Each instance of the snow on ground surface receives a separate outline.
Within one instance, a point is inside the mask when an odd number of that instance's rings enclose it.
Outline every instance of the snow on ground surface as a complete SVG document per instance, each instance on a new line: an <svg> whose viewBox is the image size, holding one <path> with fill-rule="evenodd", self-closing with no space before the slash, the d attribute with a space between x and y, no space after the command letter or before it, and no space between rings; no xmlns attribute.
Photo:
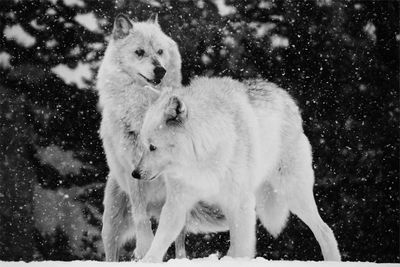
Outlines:
<svg viewBox="0 0 400 267"><path fill-rule="evenodd" d="M258 258L250 260L246 259L238 259L224 258L220 260L212 257L207 258L190 260L186 259L175 259L162 263L152 263L130 262L121 262L117 263L90 261L81 261L65 262L57 261L35 262L26 263L22 262L0 262L1 267L50 267L129 267L127 266L134 267L310 267L371 267L381 267L385 266L396 267L400 267L400 264L379 263L357 262L315 262L307 261L309 262L301 261L269 261L263 258Z"/></svg>

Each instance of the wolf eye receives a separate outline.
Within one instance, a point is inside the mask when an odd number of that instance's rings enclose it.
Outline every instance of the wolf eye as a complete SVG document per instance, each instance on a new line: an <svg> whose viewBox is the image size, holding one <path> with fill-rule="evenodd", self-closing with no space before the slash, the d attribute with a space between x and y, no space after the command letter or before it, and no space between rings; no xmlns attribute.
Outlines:
<svg viewBox="0 0 400 267"><path fill-rule="evenodd" d="M149 149L150 151L154 151L158 148L152 144L150 144Z"/></svg>
<svg viewBox="0 0 400 267"><path fill-rule="evenodd" d="M157 52L158 55L162 55L163 54L163 50L161 49L160 48Z"/></svg>
<svg viewBox="0 0 400 267"><path fill-rule="evenodd" d="M145 51L143 49L139 49L134 52L138 55L136 56L142 57L144 55Z"/></svg>

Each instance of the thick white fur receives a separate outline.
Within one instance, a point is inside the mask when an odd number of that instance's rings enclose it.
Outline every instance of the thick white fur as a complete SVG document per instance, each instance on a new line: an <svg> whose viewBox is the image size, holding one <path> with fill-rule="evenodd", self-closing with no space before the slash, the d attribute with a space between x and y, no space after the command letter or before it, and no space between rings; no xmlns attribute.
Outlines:
<svg viewBox="0 0 400 267"><path fill-rule="evenodd" d="M107 261L118 261L118 250L128 239L136 238L136 247L134 254L136 258L142 258L149 248L153 238L153 233L151 228L150 217L158 218L165 199L165 190L164 181L160 179L154 183L146 183L133 179L131 174L138 160L136 149L136 139L142 123L144 113L150 103L154 101L158 94L146 87L148 83L139 73L152 80L155 60L168 71L159 86L151 85L157 89L167 86L177 86L181 84L181 60L177 44L170 38L164 34L157 23L152 21L134 23L131 20L132 28L126 28L130 21L123 21L126 36L118 38L112 37L107 48L98 74L97 87L99 95L99 103L102 110L102 118L100 132L110 171L105 191L102 237ZM145 50L146 56L140 60L134 52L139 48ZM181 242L178 246L182 252L179 254L184 255L184 244L180 237ZM160 48L165 52L161 55L156 53Z"/></svg>
<svg viewBox="0 0 400 267"><path fill-rule="evenodd" d="M146 114L140 134L141 147L140 151L141 159L137 167L144 180L150 180L149 184L156 183L160 174L166 174L167 199L162 209L158 228L154 240L143 261L161 261L165 252L184 226L186 215L198 201L204 200L221 208L228 221L231 244L227 254L236 257L253 257L255 250L255 235L256 215L266 227L275 237L284 227L289 210L295 214L309 226L319 243L325 260L340 261L340 255L336 240L331 229L321 220L313 195L314 176L310 143L302 130L302 122L298 108L293 100L286 92L272 84L260 81L249 82L245 84L226 78L198 78L187 88L180 88L164 92ZM158 149L149 150L150 144Z"/></svg>
<svg viewBox="0 0 400 267"><path fill-rule="evenodd" d="M125 21L122 17L125 26L115 39L116 26L114 26L114 32L106 51L98 73L97 86L99 94L99 105L102 110L102 119L100 132L110 171L105 191L102 236L107 261L117 261L120 248L129 240L135 238L136 242L134 257L140 260L148 250L154 237L151 227L150 218L158 219L167 194L163 177L152 183L143 182L132 178L131 174L139 160L140 156L137 145L137 136L140 130L145 112L150 104L158 97L162 88L181 86L181 57L176 43L163 33L156 21L137 22ZM223 231L227 229L225 217L213 207L201 201L187 214L187 231L192 233ZM167 70L166 74L159 85L150 85L139 73L153 80L154 61ZM176 238L175 251L177 257L185 257L185 230ZM147 55L139 59L135 53L137 49L144 49ZM164 51L162 55L156 54L160 49ZM126 27L128 22L132 25L130 29Z"/></svg>

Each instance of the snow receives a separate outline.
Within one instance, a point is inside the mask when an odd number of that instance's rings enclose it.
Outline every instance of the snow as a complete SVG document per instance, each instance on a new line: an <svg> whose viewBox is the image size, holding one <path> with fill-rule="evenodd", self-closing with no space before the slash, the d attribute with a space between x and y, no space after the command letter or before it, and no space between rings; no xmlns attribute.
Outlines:
<svg viewBox="0 0 400 267"><path fill-rule="evenodd" d="M377 38L376 35L376 29L375 25L371 22L368 22L364 27L363 29L365 33L366 32L370 39L374 41L375 42Z"/></svg>
<svg viewBox="0 0 400 267"><path fill-rule="evenodd" d="M154 0L149 0L147 1L148 5L149 5L153 7L161 7L161 5L158 1Z"/></svg>
<svg viewBox="0 0 400 267"><path fill-rule="evenodd" d="M30 24L34 29L39 30L43 30L47 27L44 25L39 25L36 19L35 19L31 21Z"/></svg>
<svg viewBox="0 0 400 267"><path fill-rule="evenodd" d="M213 255L208 258L190 260L186 259L173 259L163 263L152 263L130 262L122 262L116 263L92 261L84 261L62 262L58 261L36 262L25 263L21 262L0 262L0 266L5 267L18 267L22 266L33 267L79 267L83 266L88 267L120 267L124 266L145 267L171 267L169 266L178 267L310 267L359 267L390 267L400 266L400 264L382 264L362 262L327 262L295 261L269 261L263 258L258 258L250 260L248 259L234 259L227 257L218 260L216 256Z"/></svg>
<svg viewBox="0 0 400 267"><path fill-rule="evenodd" d="M80 24L89 30L93 32L100 32L100 30L97 19L93 12L91 12L84 14L80 14L76 15L74 19Z"/></svg>
<svg viewBox="0 0 400 267"><path fill-rule="evenodd" d="M46 147L42 148L38 148L37 152L36 157L40 159L41 163L48 164L57 169L60 174L64 176L71 173L75 175L79 175L83 166L82 162L74 158L74 152L70 150L64 151L60 147L53 145Z"/></svg>
<svg viewBox="0 0 400 267"><path fill-rule="evenodd" d="M318 0L317 3L319 6L328 6L332 5L332 0Z"/></svg>
<svg viewBox="0 0 400 267"><path fill-rule="evenodd" d="M10 63L10 58L11 58L10 54L9 54L5 52L0 52L0 68L1 68L5 69L10 67L11 66Z"/></svg>
<svg viewBox="0 0 400 267"><path fill-rule="evenodd" d="M264 37L267 33L276 27L276 24L274 23L267 23L251 22L250 24L249 22L249 27L255 29L256 31L255 36L256 38L260 38Z"/></svg>
<svg viewBox="0 0 400 267"><path fill-rule="evenodd" d="M7 40L13 40L19 44L27 48L32 46L36 43L36 39L28 33L22 28L20 24L18 24L11 26L7 25L4 30L3 33Z"/></svg>
<svg viewBox="0 0 400 267"><path fill-rule="evenodd" d="M236 8L235 7L226 5L225 0L213 0L214 4L217 6L218 12L221 16L226 16L232 14L236 12Z"/></svg>
<svg viewBox="0 0 400 267"><path fill-rule="evenodd" d="M272 8L273 4L272 3L268 1L263 0L258 4L258 8L263 9L268 9Z"/></svg>
<svg viewBox="0 0 400 267"><path fill-rule="evenodd" d="M81 0L63 0L63 1L66 6L72 7L76 6L80 7L84 7L85 5L85 3ZM47 0L50 2L54 5L58 4L57 3L57 0Z"/></svg>
<svg viewBox="0 0 400 267"><path fill-rule="evenodd" d="M203 63L203 64L207 65L211 63L212 61L210 57L208 55L204 54L203 54L201 58L201 60Z"/></svg>
<svg viewBox="0 0 400 267"><path fill-rule="evenodd" d="M64 64L60 64L53 68L52 67L52 72L56 74L62 78L65 82L67 84L75 84L81 89L86 88L86 85L85 80L90 80L92 77L92 73L91 69L90 64L86 64L79 62L76 68L74 69L69 68L68 66Z"/></svg>
<svg viewBox="0 0 400 267"><path fill-rule="evenodd" d="M271 46L274 48L278 47L282 47L284 48L289 46L289 42L288 38L286 38L276 34L275 34L270 37L271 39Z"/></svg>
<svg viewBox="0 0 400 267"><path fill-rule="evenodd" d="M75 6L84 7L85 5L83 1L81 0L63 0L64 4L71 7Z"/></svg>

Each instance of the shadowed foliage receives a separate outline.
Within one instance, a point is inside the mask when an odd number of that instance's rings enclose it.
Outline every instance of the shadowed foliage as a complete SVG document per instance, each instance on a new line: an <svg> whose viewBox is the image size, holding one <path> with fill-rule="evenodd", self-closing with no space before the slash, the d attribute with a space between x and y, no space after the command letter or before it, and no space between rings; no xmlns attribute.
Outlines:
<svg viewBox="0 0 400 267"><path fill-rule="evenodd" d="M71 237L63 233L62 221L51 235L37 231L35 186L39 186L49 194L54 196L72 188L82 188L71 200L90 225L99 231L103 186L108 172L101 143L98 134L100 114L97 108L97 95L94 89L95 74L105 48L115 15L121 12L139 20L147 19L152 12L158 12L161 28L178 43L182 57L183 84L188 84L195 75L230 76L240 80L251 78L263 78L276 83L290 92L297 100L302 112L305 132L312 143L316 176L315 195L321 215L335 232L344 261L399 262L399 102L399 3L395 1L294 1L272 0L253 1L225 0L231 12L222 13L212 1L101 1L83 0L74 5L62 0L46 1L19 1L3 0L0 9L0 92L0 260L45 260L100 259L101 247L95 245L100 237L86 232L75 241L82 241L79 256L71 247ZM257 228L257 255L272 259L322 260L317 242L311 232L300 220L291 215L287 228L274 240L259 224ZM189 235L186 242L189 257L204 257L217 252L225 254L229 246L229 235L225 233L204 235ZM82 84L68 83L55 74L54 69L61 64L73 70L81 64L89 64L94 74ZM93 13L99 27L93 31L81 24L76 16ZM18 41L10 32L17 32L16 24L35 40L29 44ZM128 260L133 247L127 245L121 258ZM175 256L170 248L167 257Z"/></svg>

